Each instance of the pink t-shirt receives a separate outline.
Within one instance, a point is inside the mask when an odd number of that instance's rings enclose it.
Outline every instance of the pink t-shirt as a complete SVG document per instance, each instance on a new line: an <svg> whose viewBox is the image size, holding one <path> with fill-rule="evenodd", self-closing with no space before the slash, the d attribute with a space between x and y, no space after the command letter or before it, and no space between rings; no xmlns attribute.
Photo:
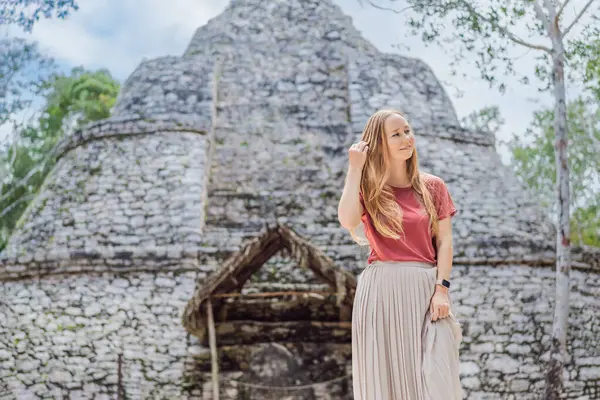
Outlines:
<svg viewBox="0 0 600 400"><path fill-rule="evenodd" d="M429 227L429 217L424 208L417 199L412 187L403 188L393 187L396 199L403 212L402 221L404 232L400 239L387 238L378 233L373 225L371 217L366 210L363 200L362 193L360 193L360 201L364 209L361 219L363 223L366 237L371 247L371 252L368 258L369 264L376 260L389 261L419 261L435 264L437 259ZM444 181L436 175L425 174L426 184L430 191L437 211L439 220L455 215L457 211L455 207L451 196Z"/></svg>

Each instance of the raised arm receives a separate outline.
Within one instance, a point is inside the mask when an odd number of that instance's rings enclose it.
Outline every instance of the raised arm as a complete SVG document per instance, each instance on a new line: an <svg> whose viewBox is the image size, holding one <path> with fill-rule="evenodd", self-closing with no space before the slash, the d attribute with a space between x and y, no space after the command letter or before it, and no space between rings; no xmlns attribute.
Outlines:
<svg viewBox="0 0 600 400"><path fill-rule="evenodd" d="M359 224L364 210L359 198L360 184L362 172L367 156L368 147L366 142L362 141L352 145L349 150L349 167L342 195L338 207L338 219L341 225L348 230L356 228Z"/></svg>

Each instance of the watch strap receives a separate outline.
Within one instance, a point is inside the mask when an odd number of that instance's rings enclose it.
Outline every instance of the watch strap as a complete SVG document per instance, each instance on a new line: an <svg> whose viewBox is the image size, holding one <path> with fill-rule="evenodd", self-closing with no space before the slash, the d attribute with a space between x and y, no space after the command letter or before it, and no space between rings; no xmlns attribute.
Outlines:
<svg viewBox="0 0 600 400"><path fill-rule="evenodd" d="M444 279L437 279L436 284L436 285L440 285L448 289L450 288L450 282L448 280Z"/></svg>

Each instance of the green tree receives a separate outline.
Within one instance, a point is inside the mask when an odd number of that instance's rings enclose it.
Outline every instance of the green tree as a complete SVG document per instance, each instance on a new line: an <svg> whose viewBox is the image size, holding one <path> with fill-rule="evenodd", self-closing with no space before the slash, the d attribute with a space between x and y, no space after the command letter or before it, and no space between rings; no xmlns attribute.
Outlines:
<svg viewBox="0 0 600 400"><path fill-rule="evenodd" d="M482 108L481 110L472 112L465 117L461 119L461 125L475 131L482 131L491 133L496 137L505 122L504 118L502 117L498 106L490 106Z"/></svg>
<svg viewBox="0 0 600 400"><path fill-rule="evenodd" d="M573 244L600 247L600 165L600 160L597 155L600 154L600 114L596 102L592 99L581 98L568 104L569 153L570 186L573 209L571 213L571 240ZM511 168L520 179L540 196L542 206L548 211L549 217L555 215L556 199L554 195L554 189L556 181L556 170L554 166L554 153L552 124L554 117L552 110L543 110L534 113L533 121L526 131L519 135L514 134L510 140L503 142L511 153ZM461 120L462 125L473 130L490 132L497 136L505 121L496 105L472 112Z"/></svg>
<svg viewBox="0 0 600 400"><path fill-rule="evenodd" d="M600 141L600 113L597 106L581 98L568 104L567 109L569 151L570 189L573 208L570 219L570 238L573 244L600 247L600 216L599 212L600 196L600 161L597 145ZM553 189L556 187L557 174L554 165L555 156L553 123L554 119L553 109L535 112L532 124L524 135L515 135L507 144L512 154L512 166L515 172L525 183L539 194L545 208L553 211L555 216L556 197Z"/></svg>
<svg viewBox="0 0 600 400"><path fill-rule="evenodd" d="M0 198L0 249L4 248L7 240L19 217L33 198L44 177L48 172L52 164L48 162L40 164L39 159L39 153L29 146L28 137L37 136L36 130L32 128L22 128L21 136L25 139L20 143L15 142L9 147L6 157L3 161L5 165L2 167L6 170L7 174L2 183Z"/></svg>
<svg viewBox="0 0 600 400"><path fill-rule="evenodd" d="M0 143L0 250L4 247L14 223L33 196L33 192L40 184L52 163L46 155L40 162L40 154L57 140L55 136L48 141L47 133L17 120L16 114L32 105L32 98L38 94L38 84L45 81L53 71L53 60L40 53L36 43L21 38L10 37L0 39L0 125L11 124L13 135L4 138ZM0 3L0 25L5 26L11 25L20 27L26 32L31 32L34 25L41 18L64 18L79 8L75 0L5 0Z"/></svg>
<svg viewBox="0 0 600 400"><path fill-rule="evenodd" d="M1 183L0 198L0 250L4 247L20 216L37 193L46 176L56 162L52 157L52 150L61 138L75 129L80 128L89 122L107 118L110 114L110 109L116 99L119 89L119 83L105 70L92 72L76 67L70 75L55 75L40 85L44 94L45 104L37 124L33 126L20 126L17 139L12 142L3 160L6 176Z"/></svg>
<svg viewBox="0 0 600 400"><path fill-rule="evenodd" d="M477 66L483 79L503 90L505 83L501 81L504 74L514 75L518 73L514 68L513 47L538 52L538 61L534 73L543 87L552 91L555 103L554 112L553 141L555 149L555 160L557 193L556 284L556 305L552 333L551 354L546 377L546 399L558 400L562 390L568 325L570 258L570 206L567 120L565 74L565 63L570 60L588 58L587 47L575 44L585 43L594 38L592 24L584 25L584 15L598 11L592 7L594 0L583 0L579 9L569 21L565 21L565 10L571 1L567 0L489 0L483 5L474 0L405 0L409 14L408 23L413 29L413 33L420 34L424 42L435 42L441 45L455 44L461 47L455 54L455 61L465 60L466 55L475 55ZM567 37L577 25L582 36L568 42ZM522 83L529 83L529 73L520 75ZM364 0L380 8L375 0Z"/></svg>
<svg viewBox="0 0 600 400"><path fill-rule="evenodd" d="M100 70L93 72L78 67L73 69L69 75L56 75L40 86L46 91L45 95L47 102L45 111L40 120L41 129L49 133L68 134L71 129L81 127L89 122L106 118L110 115L110 111L116 100L120 85L107 70Z"/></svg>

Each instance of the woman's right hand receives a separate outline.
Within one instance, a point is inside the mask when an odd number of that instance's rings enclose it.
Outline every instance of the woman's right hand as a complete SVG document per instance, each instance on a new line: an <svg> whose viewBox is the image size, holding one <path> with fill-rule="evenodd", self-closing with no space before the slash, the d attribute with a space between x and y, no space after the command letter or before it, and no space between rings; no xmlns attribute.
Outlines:
<svg viewBox="0 0 600 400"><path fill-rule="evenodd" d="M349 165L350 169L362 170L365 164L367 156L368 150L367 142L361 141L352 145L349 150Z"/></svg>

